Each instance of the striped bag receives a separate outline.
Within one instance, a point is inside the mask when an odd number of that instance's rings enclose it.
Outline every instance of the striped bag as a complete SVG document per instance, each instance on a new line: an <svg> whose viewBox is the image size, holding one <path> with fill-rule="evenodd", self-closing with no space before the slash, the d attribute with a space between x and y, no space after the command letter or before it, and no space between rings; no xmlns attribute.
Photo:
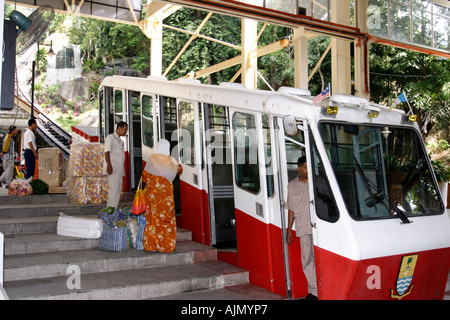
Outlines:
<svg viewBox="0 0 450 320"><path fill-rule="evenodd" d="M119 227L105 224L103 228L102 234L99 240L99 248L100 250L120 252L128 250L132 246L131 233L127 226Z"/></svg>

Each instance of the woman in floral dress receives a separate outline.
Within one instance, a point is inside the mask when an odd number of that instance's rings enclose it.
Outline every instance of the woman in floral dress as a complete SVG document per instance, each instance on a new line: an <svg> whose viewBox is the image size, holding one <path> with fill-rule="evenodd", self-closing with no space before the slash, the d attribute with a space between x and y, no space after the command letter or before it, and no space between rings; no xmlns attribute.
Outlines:
<svg viewBox="0 0 450 320"><path fill-rule="evenodd" d="M150 156L142 175L142 181L147 184L145 188L146 206L146 211L145 213L146 223L143 236L143 246L145 251L172 252L176 246L176 228L175 209L172 182L177 174L181 174L182 170L182 166L176 162L174 158L169 155L170 143L164 139L158 142L157 147L157 154Z"/></svg>

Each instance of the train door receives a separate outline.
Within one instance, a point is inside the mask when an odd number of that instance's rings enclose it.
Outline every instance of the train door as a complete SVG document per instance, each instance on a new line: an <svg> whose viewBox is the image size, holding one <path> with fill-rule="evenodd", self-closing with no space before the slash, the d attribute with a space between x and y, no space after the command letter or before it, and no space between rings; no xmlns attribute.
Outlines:
<svg viewBox="0 0 450 320"><path fill-rule="evenodd" d="M230 109L230 113L232 129L232 147L235 207L238 266L249 270L251 282L274 292L274 276L271 228L270 223L270 203L268 195L269 190L267 182L273 175L267 175L268 171L266 167L266 152L271 149L264 146L263 121L263 116L259 113L235 111Z"/></svg>
<svg viewBox="0 0 450 320"><path fill-rule="evenodd" d="M202 113L197 102L178 101L178 149L179 159L183 166L183 172L180 178L180 195L181 205L183 209L181 213L182 227L192 231L193 240L199 242L206 243L207 229L208 222L205 213L205 202L207 198L203 185L204 179L202 170L204 166L202 147L203 145L203 126Z"/></svg>
<svg viewBox="0 0 450 320"><path fill-rule="evenodd" d="M281 129L276 131L277 136L274 140L277 144L278 155L276 158L278 170L278 187L279 193L278 200L281 204L278 208L274 207L274 224L281 227L280 251L274 253L277 257L278 264L281 260L284 268L284 279L279 275L277 279L280 286L285 285L286 294L288 298L299 298L307 295L307 283L302 270L301 259L300 242L298 237L294 236L294 242L289 246L286 241L286 230L288 223L288 211L284 206L288 193L288 184L298 176L297 165L298 157L306 156L309 146L307 138L308 134L306 120L297 118L297 119L292 118L290 126L294 126L295 130L287 134L285 129L288 124L280 117L275 120L276 126ZM295 220L293 232L295 233ZM282 290L278 293L282 294Z"/></svg>
<svg viewBox="0 0 450 320"><path fill-rule="evenodd" d="M117 124L121 121L124 121L128 124L130 124L129 118L128 105L127 99L125 93L127 91L120 89L114 89L113 104L113 109L112 109L114 113L113 122L109 124L109 130L112 134L116 129ZM130 192L130 140L129 142L130 132L125 137L121 137L124 143L125 155L125 160L124 164L125 170L125 176L123 179L123 185L122 190L126 192Z"/></svg>
<svg viewBox="0 0 450 320"><path fill-rule="evenodd" d="M130 148L129 147L130 171L130 189L136 189L138 185L141 174L143 169L142 164L142 149L141 118L141 108L140 93L133 91L128 91L128 108L129 120L128 141Z"/></svg>
<svg viewBox="0 0 450 320"><path fill-rule="evenodd" d="M177 103L176 98L170 97L160 96L156 96L156 105L160 107L156 110L156 125L159 126L157 132L158 136L162 139L167 139L170 143L170 149L171 155L179 161L179 158L177 149L178 141L177 118ZM180 191L180 181L178 175L173 182L175 209L177 214L181 214ZM159 141L159 137L158 139L154 141Z"/></svg>
<svg viewBox="0 0 450 320"><path fill-rule="evenodd" d="M233 173L231 151L230 128L229 111L227 107L214 105L205 105L204 110L206 149L206 168L208 179L208 195L210 234L210 244L218 248L233 250L236 248L236 228L233 179Z"/></svg>
<svg viewBox="0 0 450 320"><path fill-rule="evenodd" d="M114 109L115 111L114 104L114 89L110 87L106 87L100 92L99 99L99 114L100 138L100 142L103 143L105 138L111 133L114 132Z"/></svg>

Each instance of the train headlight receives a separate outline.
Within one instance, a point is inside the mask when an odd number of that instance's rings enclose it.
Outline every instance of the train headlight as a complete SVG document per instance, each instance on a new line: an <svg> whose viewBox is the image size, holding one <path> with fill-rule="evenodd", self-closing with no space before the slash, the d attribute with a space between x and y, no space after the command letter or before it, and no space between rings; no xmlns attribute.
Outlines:
<svg viewBox="0 0 450 320"><path fill-rule="evenodd" d="M328 115L337 115L338 111L338 107L336 106L328 106L327 109L327 111L326 111Z"/></svg>
<svg viewBox="0 0 450 320"><path fill-rule="evenodd" d="M376 118L378 117L380 112L379 111L375 111L373 110L369 112L368 115L369 118Z"/></svg>

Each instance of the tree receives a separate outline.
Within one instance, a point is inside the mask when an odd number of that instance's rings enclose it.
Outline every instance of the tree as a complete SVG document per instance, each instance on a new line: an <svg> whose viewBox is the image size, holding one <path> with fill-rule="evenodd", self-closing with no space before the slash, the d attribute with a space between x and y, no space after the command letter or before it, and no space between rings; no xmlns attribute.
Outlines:
<svg viewBox="0 0 450 320"><path fill-rule="evenodd" d="M402 91L405 92L413 110L414 114L418 115L418 123L425 138L434 126L438 129L447 128L450 124L450 107L449 103L450 79L450 61L439 57L377 44L372 44L370 50L371 90L371 99L381 104L391 105ZM405 104L401 106L407 111L409 111L409 105Z"/></svg>

